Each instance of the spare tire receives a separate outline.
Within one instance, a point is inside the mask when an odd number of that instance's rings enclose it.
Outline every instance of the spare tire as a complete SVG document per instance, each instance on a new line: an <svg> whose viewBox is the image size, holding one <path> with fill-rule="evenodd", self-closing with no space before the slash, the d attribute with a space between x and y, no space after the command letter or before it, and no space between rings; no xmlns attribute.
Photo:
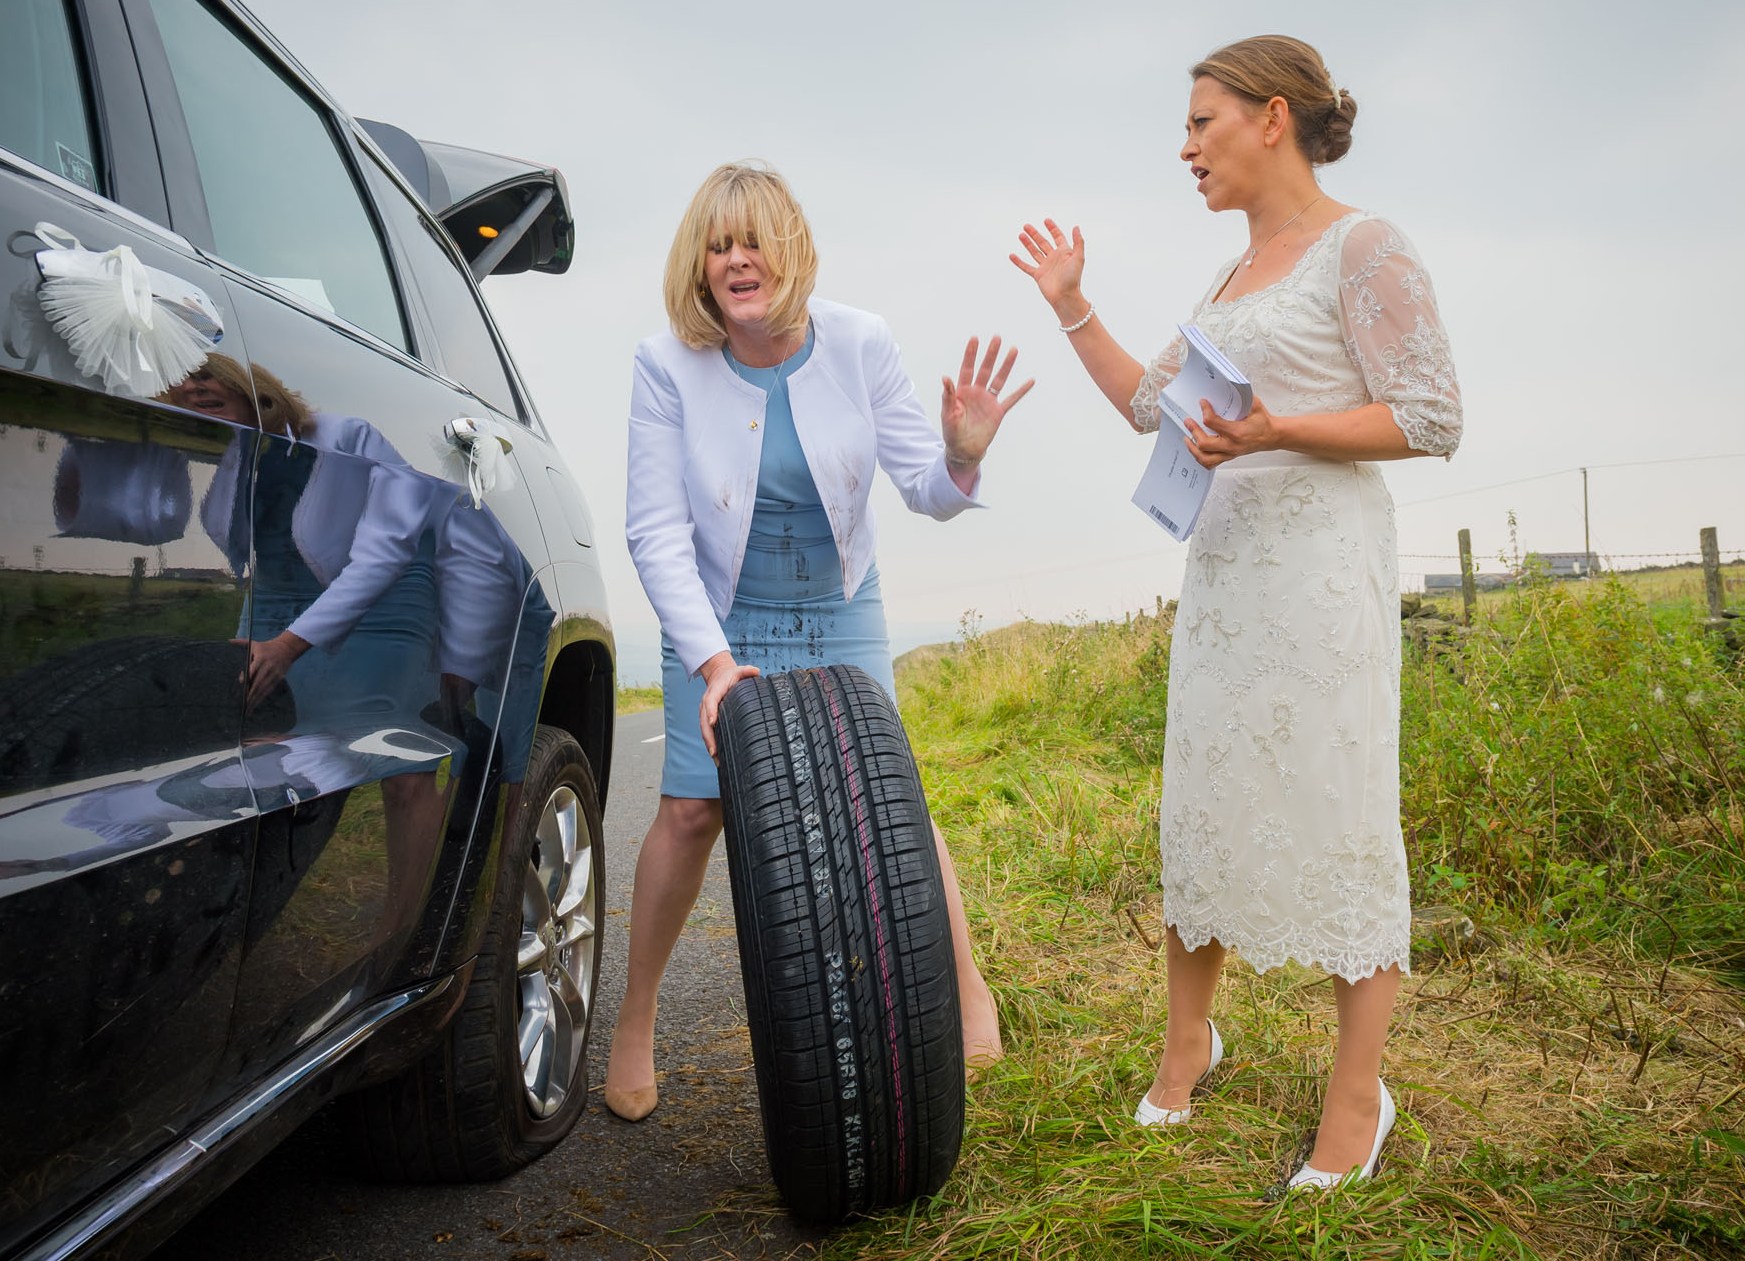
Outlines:
<svg viewBox="0 0 1745 1261"><path fill-rule="evenodd" d="M958 998L947 904L930 821L915 764L892 699L874 679L856 667L838 665L742 680L724 698L717 729L720 785L747 1011L769 1161L778 1190L795 1216L824 1223L907 1202L940 1188L959 1156L964 1116L964 1070Z"/></svg>

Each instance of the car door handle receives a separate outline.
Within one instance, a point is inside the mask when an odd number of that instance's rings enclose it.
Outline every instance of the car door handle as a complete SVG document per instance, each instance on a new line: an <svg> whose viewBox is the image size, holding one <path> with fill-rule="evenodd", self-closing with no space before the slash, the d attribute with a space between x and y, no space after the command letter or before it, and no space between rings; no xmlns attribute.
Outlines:
<svg viewBox="0 0 1745 1261"><path fill-rule="evenodd" d="M448 443L460 453L464 462L464 472L472 504L476 510L482 507L483 498L508 476L510 465L505 458L512 449L512 442L502 431L502 426L489 418L462 416L449 421L444 427L444 436Z"/></svg>

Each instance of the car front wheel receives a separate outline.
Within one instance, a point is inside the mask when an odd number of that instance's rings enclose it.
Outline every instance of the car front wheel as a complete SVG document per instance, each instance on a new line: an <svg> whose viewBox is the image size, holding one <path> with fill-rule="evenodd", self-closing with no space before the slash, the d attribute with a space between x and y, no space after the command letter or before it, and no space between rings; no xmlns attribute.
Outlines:
<svg viewBox="0 0 1745 1261"><path fill-rule="evenodd" d="M439 1045L399 1077L351 1096L352 1129L361 1158L379 1176L409 1181L469 1181L498 1179L522 1167L561 1141L575 1124L587 1095L586 1055L599 973L603 906L601 809L591 770L578 744L564 731L541 726L537 732L516 818L506 839L505 877L493 893L491 920L466 996Z"/></svg>

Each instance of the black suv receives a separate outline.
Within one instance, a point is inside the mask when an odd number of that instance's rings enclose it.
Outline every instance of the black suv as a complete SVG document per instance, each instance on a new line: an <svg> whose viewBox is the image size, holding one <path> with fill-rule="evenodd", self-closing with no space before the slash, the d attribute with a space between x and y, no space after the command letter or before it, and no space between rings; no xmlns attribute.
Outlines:
<svg viewBox="0 0 1745 1261"><path fill-rule="evenodd" d="M549 168L435 144L344 114L246 11L229 0L7 0L0 8L0 750L0 1256L142 1254L329 1097L340 1095L363 1158L386 1175L430 1180L500 1177L560 1141L580 1112L600 944L601 812L613 732L613 649L589 517L477 293L491 272L566 269L574 233L562 177Z"/></svg>

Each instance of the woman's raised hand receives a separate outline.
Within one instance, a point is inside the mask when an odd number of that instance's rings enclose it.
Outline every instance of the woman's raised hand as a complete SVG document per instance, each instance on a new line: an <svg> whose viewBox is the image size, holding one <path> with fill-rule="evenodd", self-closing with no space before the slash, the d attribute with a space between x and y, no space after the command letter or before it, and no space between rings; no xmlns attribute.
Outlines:
<svg viewBox="0 0 1745 1261"><path fill-rule="evenodd" d="M1044 219L1044 231L1027 222L1018 238L1030 261L1016 253L1009 255L1011 262L1035 281L1042 295L1065 325L1078 319L1084 312L1076 308L1088 306L1079 290L1084 267L1084 243L1078 226L1073 227L1070 242L1054 220Z"/></svg>
<svg viewBox="0 0 1745 1261"><path fill-rule="evenodd" d="M990 339L985 355L977 365L978 339L973 336L968 340L957 381L943 376L941 423L949 470L960 483L971 480L1007 413L1035 384L1029 379L1004 398L999 397L1017 358L1017 349L1009 349L1002 363L998 360L1002 341L997 335Z"/></svg>

